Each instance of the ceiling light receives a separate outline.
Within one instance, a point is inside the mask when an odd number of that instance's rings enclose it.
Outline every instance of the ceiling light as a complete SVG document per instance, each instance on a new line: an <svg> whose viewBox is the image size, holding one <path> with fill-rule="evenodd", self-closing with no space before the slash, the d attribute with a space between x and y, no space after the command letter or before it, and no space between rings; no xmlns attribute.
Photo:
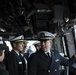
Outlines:
<svg viewBox="0 0 76 75"><path fill-rule="evenodd" d="M66 22L70 21L69 20L69 18L65 18Z"/></svg>
<svg viewBox="0 0 76 75"><path fill-rule="evenodd" d="M6 30L2 28L0 28L0 31L5 32L6 32Z"/></svg>
<svg viewBox="0 0 76 75"><path fill-rule="evenodd" d="M38 9L37 12L51 12L51 10L49 9Z"/></svg>

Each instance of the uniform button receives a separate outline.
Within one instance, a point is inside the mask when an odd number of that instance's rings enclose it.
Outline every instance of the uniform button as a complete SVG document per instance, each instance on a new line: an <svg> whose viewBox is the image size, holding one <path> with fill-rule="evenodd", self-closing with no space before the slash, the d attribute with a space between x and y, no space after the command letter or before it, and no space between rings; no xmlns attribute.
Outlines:
<svg viewBox="0 0 76 75"><path fill-rule="evenodd" d="M54 70L57 71L57 69Z"/></svg>
<svg viewBox="0 0 76 75"><path fill-rule="evenodd" d="M50 70L47 71L50 72Z"/></svg>

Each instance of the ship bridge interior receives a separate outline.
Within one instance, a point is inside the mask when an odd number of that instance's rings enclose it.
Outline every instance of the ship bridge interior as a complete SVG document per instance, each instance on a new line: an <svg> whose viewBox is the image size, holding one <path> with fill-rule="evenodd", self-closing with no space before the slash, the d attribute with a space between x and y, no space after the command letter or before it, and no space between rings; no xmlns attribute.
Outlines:
<svg viewBox="0 0 76 75"><path fill-rule="evenodd" d="M66 31L71 30L76 21L76 9L75 11L76 5L76 1L70 0L0 0L0 35L8 37L6 36L9 35L18 35L22 34L26 36L24 37L31 37L31 38L35 36L36 36L36 34L40 31L49 31L53 33L60 33L58 34L62 33L61 34L65 32Z"/></svg>
<svg viewBox="0 0 76 75"><path fill-rule="evenodd" d="M5 40L9 38L9 36L13 36L24 35L25 39L29 40L32 39L36 39L38 32L43 31L47 31L57 35L55 41L54 39L54 44L53 48L57 50L61 53L64 53L64 55L69 57L70 58L74 57L73 61L76 60L76 57L73 56L76 55L76 0L0 0L0 37L1 35L4 39ZM72 67L74 68L75 71L76 69L76 67ZM74 62L75 64L76 62L76 61ZM68 73L67 75L69 75Z"/></svg>

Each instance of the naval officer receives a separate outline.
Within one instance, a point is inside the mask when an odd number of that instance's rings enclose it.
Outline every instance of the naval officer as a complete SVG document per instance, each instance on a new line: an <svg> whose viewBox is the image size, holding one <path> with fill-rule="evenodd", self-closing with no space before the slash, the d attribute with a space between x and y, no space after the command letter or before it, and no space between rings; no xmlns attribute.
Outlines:
<svg viewBox="0 0 76 75"><path fill-rule="evenodd" d="M40 50L41 47L40 42L41 41L36 41L33 45L35 46L36 50L36 52Z"/></svg>
<svg viewBox="0 0 76 75"><path fill-rule="evenodd" d="M51 33L46 31L42 31L38 33L38 39L40 40L41 44L41 50L40 50L37 52L36 52L30 56L28 63L28 75L60 75L59 72L59 67L60 63L62 65L66 65L64 66L68 65L68 59L63 58L65 57L60 56L60 54L55 50L51 50L52 46L52 41L55 37L54 34Z"/></svg>
<svg viewBox="0 0 76 75"><path fill-rule="evenodd" d="M23 58L21 57L21 53L24 49L24 37L25 36L21 35L20 36L12 38L10 41L11 41L11 44L13 48L9 55L8 56L6 60L6 67L9 72L10 75L26 75L26 67L25 69L26 65Z"/></svg>

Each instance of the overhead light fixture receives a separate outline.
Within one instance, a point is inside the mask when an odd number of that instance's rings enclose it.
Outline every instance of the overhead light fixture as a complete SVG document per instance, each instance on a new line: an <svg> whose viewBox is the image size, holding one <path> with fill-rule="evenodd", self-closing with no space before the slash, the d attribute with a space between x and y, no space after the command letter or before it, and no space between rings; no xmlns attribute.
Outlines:
<svg viewBox="0 0 76 75"><path fill-rule="evenodd" d="M6 30L2 28L0 28L0 31L5 32L6 32Z"/></svg>
<svg viewBox="0 0 76 75"><path fill-rule="evenodd" d="M51 10L49 9L38 9L37 12L43 12L41 13L46 12L51 12Z"/></svg>
<svg viewBox="0 0 76 75"><path fill-rule="evenodd" d="M69 18L65 18L65 21L68 22L69 20Z"/></svg>

